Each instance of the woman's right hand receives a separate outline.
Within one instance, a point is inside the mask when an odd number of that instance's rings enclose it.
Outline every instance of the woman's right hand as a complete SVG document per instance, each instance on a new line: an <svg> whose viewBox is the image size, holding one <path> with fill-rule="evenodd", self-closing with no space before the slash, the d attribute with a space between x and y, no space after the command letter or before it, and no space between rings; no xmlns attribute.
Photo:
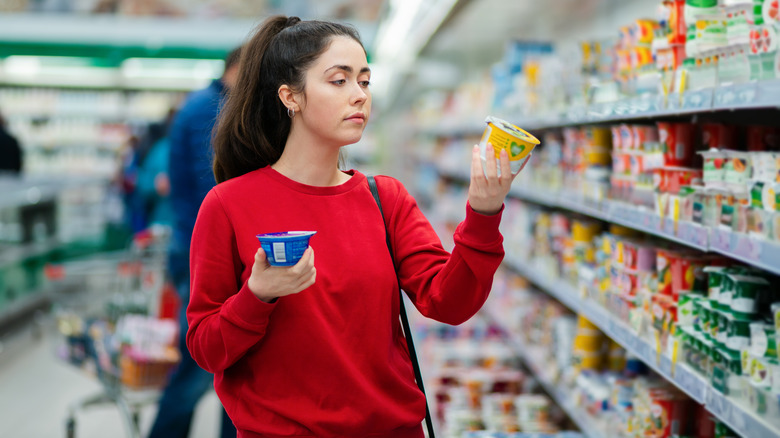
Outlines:
<svg viewBox="0 0 780 438"><path fill-rule="evenodd" d="M296 265L288 267L275 267L270 265L262 248L258 248L250 276L248 280L248 287L259 299L265 302L270 302L276 298L299 293L314 284L316 277L316 269L314 265L314 255L313 250L310 246L305 251L302 257Z"/></svg>

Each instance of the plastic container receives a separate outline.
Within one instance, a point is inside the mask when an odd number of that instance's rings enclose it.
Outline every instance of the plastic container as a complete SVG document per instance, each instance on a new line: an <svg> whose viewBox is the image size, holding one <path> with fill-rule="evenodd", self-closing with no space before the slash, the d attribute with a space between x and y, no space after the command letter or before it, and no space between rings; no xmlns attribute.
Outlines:
<svg viewBox="0 0 780 438"><path fill-rule="evenodd" d="M727 324L728 330L726 340L726 348L733 350L741 350L749 347L750 343L750 325L752 321L751 319L741 318L736 317L730 312L726 312Z"/></svg>
<svg viewBox="0 0 780 438"><path fill-rule="evenodd" d="M726 151L726 160L724 166L724 181L727 187L737 190L745 190L752 173L750 153L737 151Z"/></svg>
<svg viewBox="0 0 780 438"><path fill-rule="evenodd" d="M762 321L756 321L751 323L750 324L750 334L751 338L750 343L750 354L757 357L777 359L776 333L773 326Z"/></svg>
<svg viewBox="0 0 780 438"><path fill-rule="evenodd" d="M769 292L770 288L770 283L765 278L745 275L729 275L735 286L730 305L731 309L736 316L749 316L757 313L760 300L762 294Z"/></svg>
<svg viewBox="0 0 780 438"><path fill-rule="evenodd" d="M753 172L752 179L754 181L769 183L775 182L780 168L780 162L778 162L779 155L774 152L750 152L749 155Z"/></svg>
<svg viewBox="0 0 780 438"><path fill-rule="evenodd" d="M710 149L710 150L698 152L702 156L704 161L703 170L703 181L706 187L721 188L725 186L725 164L727 157L725 151L714 149Z"/></svg>
<svg viewBox="0 0 780 438"><path fill-rule="evenodd" d="M517 412L518 422L523 423L528 423L545 422L549 417L550 399L542 395L528 394L524 394L515 398L515 405Z"/></svg>
<svg viewBox="0 0 780 438"><path fill-rule="evenodd" d="M485 120L487 126L479 143L480 151L480 156L483 162L483 167L485 169L487 144L490 143L493 147L496 159L498 159L501 150L506 150L510 161L510 166L512 173L516 173L520 171L529 158L533 150L540 142L539 140L522 129L503 120L489 115Z"/></svg>
<svg viewBox="0 0 780 438"><path fill-rule="evenodd" d="M265 252L268 261L271 266L293 266L299 261L308 247L310 239L317 231L289 231L285 232L259 234L256 236L260 242L261 246Z"/></svg>
<svg viewBox="0 0 780 438"><path fill-rule="evenodd" d="M776 302L771 304L771 311L773 319L774 324L776 331L780 332L780 302Z"/></svg>
<svg viewBox="0 0 780 438"><path fill-rule="evenodd" d="M737 130L736 126L713 123L702 124L702 142L704 146L711 150L714 149L716 150L731 149L735 147L737 143Z"/></svg>
<svg viewBox="0 0 780 438"><path fill-rule="evenodd" d="M665 191L669 193L678 194L682 187L689 186L696 184L700 185L703 173L701 169L677 167L667 167L662 170L666 173L665 178Z"/></svg>
<svg viewBox="0 0 780 438"><path fill-rule="evenodd" d="M664 162L665 166L672 166L687 167L692 165L694 156L695 125L687 123L659 122L658 125L660 142L665 145Z"/></svg>

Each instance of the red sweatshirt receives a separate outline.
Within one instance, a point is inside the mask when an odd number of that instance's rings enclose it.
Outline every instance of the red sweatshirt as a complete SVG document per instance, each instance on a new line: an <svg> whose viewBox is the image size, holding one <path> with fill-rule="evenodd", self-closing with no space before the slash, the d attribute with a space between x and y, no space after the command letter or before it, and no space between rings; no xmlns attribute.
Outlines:
<svg viewBox="0 0 780 438"><path fill-rule="evenodd" d="M187 345L198 365L215 374L215 390L242 437L288 437L293 436L423 438L421 423L425 414L424 397L415 384L413 368L399 322L399 299L395 272L386 246L384 225L364 175L354 170L348 182L335 187L317 187L300 184L267 167L221 183L208 193L199 211L191 246L191 299L187 311L189 326ZM450 324L460 324L474 315L487 299L495 272L503 257L502 237L498 230L501 215L484 216L467 207L466 220L457 228L452 256L447 252L412 197L396 179L382 176L376 177L402 287L422 315ZM316 284L300 293L280 298L272 304L262 302L248 289L247 282L259 244L255 234L296 230L316 230L310 242L315 252Z"/></svg>

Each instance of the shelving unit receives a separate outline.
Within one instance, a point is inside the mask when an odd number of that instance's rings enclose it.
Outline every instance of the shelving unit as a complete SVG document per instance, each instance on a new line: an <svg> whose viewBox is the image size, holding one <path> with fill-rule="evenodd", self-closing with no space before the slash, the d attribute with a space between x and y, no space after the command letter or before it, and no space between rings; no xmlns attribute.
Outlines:
<svg viewBox="0 0 780 438"><path fill-rule="evenodd" d="M780 109L780 79L775 80L757 81L743 84L725 85L680 93L671 93L667 96L657 95L648 95L607 103L597 103L563 109L559 113L544 115L514 114L497 114L501 118L510 121L522 122L522 128L529 130L539 130L559 128L570 126L660 119L737 110ZM423 130L424 133L441 136L481 135L485 125L482 119L459 119L455 118L437 123Z"/></svg>
<svg viewBox="0 0 780 438"><path fill-rule="evenodd" d="M550 278L539 274L540 271L519 260L507 256L505 264L574 311L583 315L599 327L606 335L638 357L660 375L683 391L700 404L704 404L710 412L742 436L767 438L780 436L780 427L768 423L737 403L717 391L702 377L684 363L676 363L650 342L636 334L624 323L618 320L606 310L592 301L582 297L575 287L563 281Z"/></svg>
<svg viewBox="0 0 780 438"><path fill-rule="evenodd" d="M605 430L599 425L585 412L576 405L567 393L567 388L555 384L551 379L547 377L543 366L537 362L534 347L530 347L517 340L510 332L503 328L500 319L494 316L489 309L483 308L478 315L495 326L502 327L505 341L512 351L534 375L536 380L544 390L578 427L582 433L591 438L597 438L606 436Z"/></svg>
<svg viewBox="0 0 780 438"><path fill-rule="evenodd" d="M106 221L102 191L106 182L99 178L82 176L68 179L32 177L12 178L0 178L0 189L4 194L0 203L0 335L4 328L45 306L51 301L51 295L44 277L46 264L83 253L102 249L105 243Z"/></svg>
<svg viewBox="0 0 780 438"><path fill-rule="evenodd" d="M757 414L745 403L732 399L720 392L703 375L682 361L682 341L670 341L671 346L663 347L658 332L640 333L589 297L589 292L545 272L542 267L508 255L504 264L567 307L591 321L608 336L653 369L656 373L681 390L742 437L780 437L780 424L771 423ZM767 115L780 113L780 79L694 90L679 94L644 96L608 103L566 108L557 113L544 115L502 114L496 115L530 131L558 130L569 127L630 123L649 123L658 120L726 120L726 115L744 123L753 117L759 117L766 123L777 124ZM513 184L509 196L533 205L572 212L598 220L619 225L703 252L721 255L773 274L780 275L780 242L719 227L711 227L661 216L652 209L606 198L597 200L584 197L569 189L556 190L524 183L522 173ZM586 434L603 437L582 411L572 404L565 390L544 379L544 370L534 364L527 349L505 329L509 343L547 390ZM418 134L428 139L478 139L482 134L486 125L482 119L453 117L420 129ZM457 161L454 154L441 161L430 162L442 180L464 186L469 184L470 168L464 157ZM496 323L496 318L486 312L485 317Z"/></svg>
<svg viewBox="0 0 780 438"><path fill-rule="evenodd" d="M780 275L780 243L761 239L744 234L722 229L705 227L694 223L673 220L668 217L662 218L654 212L620 202L607 200L596 202L555 192L548 191L543 188L525 187L518 182L511 187L510 196L518 199L547 207L563 209L608 222L614 223L684 245L705 252L714 252L762 269ZM439 168L440 174L446 178L459 181L465 184L469 181L468 173Z"/></svg>

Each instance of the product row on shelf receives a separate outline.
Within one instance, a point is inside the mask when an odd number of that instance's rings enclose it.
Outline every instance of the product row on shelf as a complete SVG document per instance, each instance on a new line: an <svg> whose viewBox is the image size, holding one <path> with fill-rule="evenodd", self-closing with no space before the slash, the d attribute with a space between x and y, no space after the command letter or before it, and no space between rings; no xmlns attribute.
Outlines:
<svg viewBox="0 0 780 438"><path fill-rule="evenodd" d="M124 248L127 238L121 226L123 211L122 202L118 194L105 180L87 177L69 179L32 177L8 177L0 178L0 190L4 194L0 203L0 326L8 319L13 319L20 313L27 312L32 304L41 304L46 297L48 268L51 264L101 251Z"/></svg>
<svg viewBox="0 0 780 438"><path fill-rule="evenodd" d="M481 82L467 82L444 100L435 92L421 99L416 116L428 130L443 133L481 131L480 119L474 119L473 114L493 113L507 120L525 120L524 128L531 129L553 126L666 116L683 113L731 109L741 107L776 107L780 97L780 54L779 48L780 23L777 0L658 0L655 17L637 17L615 29L612 37L597 41L582 41L578 48L520 41L509 41L503 60L491 68L489 88Z"/></svg>
<svg viewBox="0 0 780 438"><path fill-rule="evenodd" d="M110 178L115 176L119 165L121 149L130 148L134 138L141 136L145 127L154 122L164 122L170 111L174 110L183 96L182 92L149 91L83 90L17 87L13 88L0 88L0 113L7 123L6 129L17 139L24 151L24 172L33 175L91 175Z"/></svg>
<svg viewBox="0 0 780 438"><path fill-rule="evenodd" d="M478 317L459 327L426 322L417 326L421 341L421 358L430 371L426 373L435 404L434 415L444 436L450 438L593 437L613 436L618 437L737 437L729 427L706 410L704 406L651 370L643 361L609 338L595 325L584 317L574 314L548 295L533 288L521 276L504 268L497 275L490 298ZM580 432L553 432L571 423L565 422L557 409L561 409Z"/></svg>
<svg viewBox="0 0 780 438"><path fill-rule="evenodd" d="M427 320L415 325L420 342L421 361L426 365L426 377L432 414L438 431L448 438L463 438L490 437L497 433L514 438L538 436L577 437L582 435L570 432L560 432L566 429L566 417L556 407L550 398L540 392L536 380L523 370L518 358L503 340L495 325L475 318L463 325L455 327L433 322Z"/></svg>
<svg viewBox="0 0 780 438"><path fill-rule="evenodd" d="M780 151L780 126L658 121L654 123L636 124L592 125L543 130L542 144L534 153L534 157L514 182L511 194L518 198L548 206L564 208L600 219L625 225L705 251L718 252L780 275ZM477 137L443 136L437 139L436 167L443 176L467 181L468 143L478 141Z"/></svg>
<svg viewBox="0 0 780 438"><path fill-rule="evenodd" d="M778 305L771 305L780 301L780 280L770 273L717 254L703 252L663 239L569 212L565 213L511 198L507 203L502 224L507 254L505 265L596 325L600 330L713 415L740 436L774 437L780 435L780 395L777 338ZM491 306L489 300L486 311L507 331L516 351L531 351L534 357L550 350L550 345L535 351L521 338L526 331L516 328L518 313L525 312L525 304L504 303ZM462 219L462 207L466 197L465 183L442 185L444 192L431 215L434 221L456 222ZM534 368L543 375L555 369L548 362ZM571 400L572 387L562 386L557 391L568 396L563 401ZM567 405L576 412L584 405L578 402ZM598 426L584 422L583 429ZM592 436L604 436L594 430Z"/></svg>

